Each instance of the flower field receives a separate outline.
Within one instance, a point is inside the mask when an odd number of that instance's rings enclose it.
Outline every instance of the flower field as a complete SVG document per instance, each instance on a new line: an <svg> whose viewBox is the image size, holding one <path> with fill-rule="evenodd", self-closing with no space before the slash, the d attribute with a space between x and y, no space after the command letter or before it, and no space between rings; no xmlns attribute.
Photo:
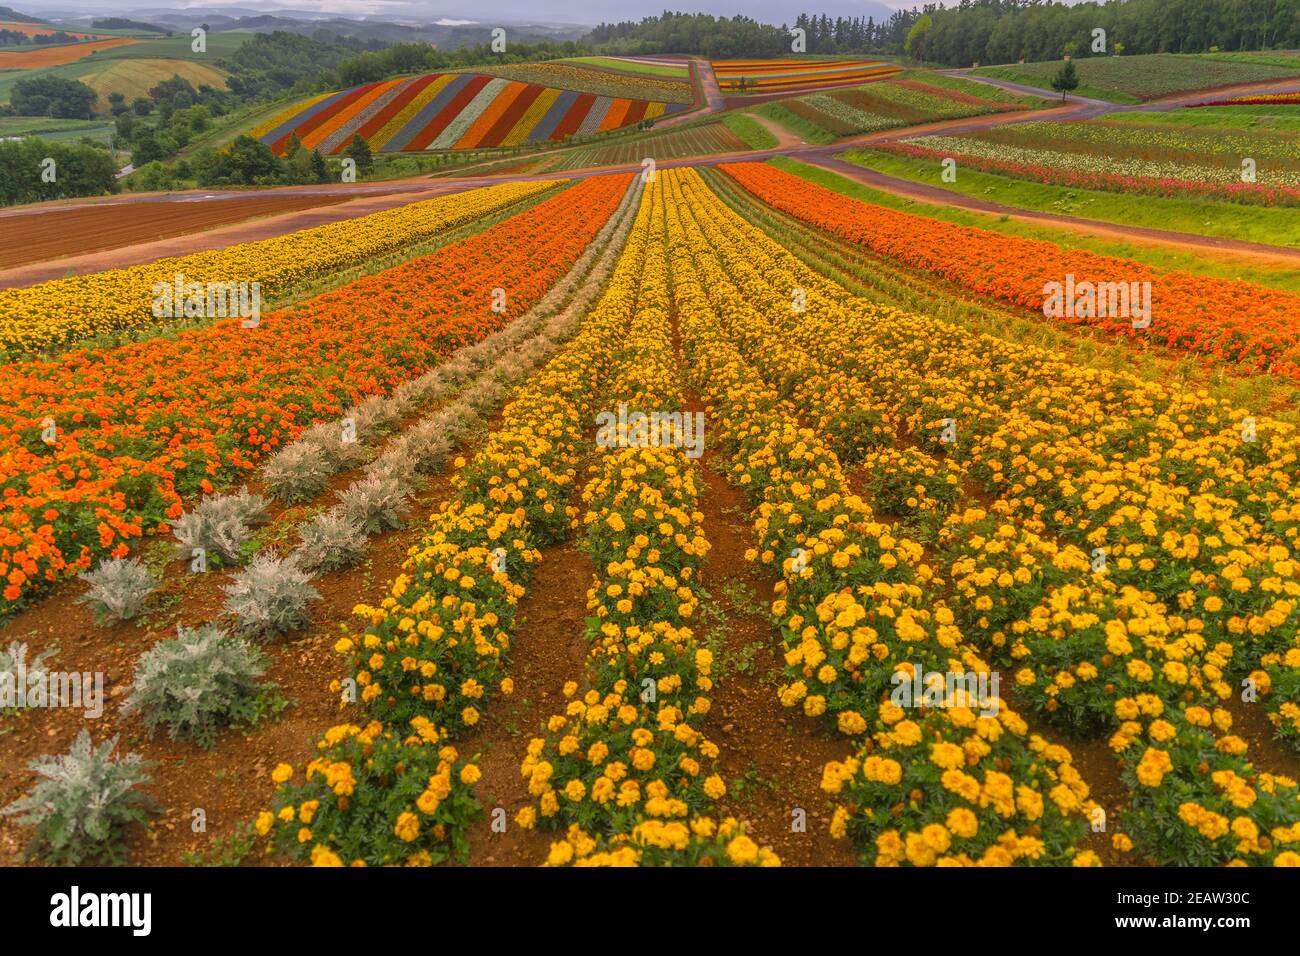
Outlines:
<svg viewBox="0 0 1300 956"><path fill-rule="evenodd" d="M1300 162L1289 136L1200 129L1178 130L1127 123L1093 122L1077 123L1027 123L967 136L939 136L911 139L881 147L886 151L910 157L938 160L951 157L964 166L991 173L1055 185L1178 198L1192 196L1268 205L1300 205ZM1255 164L1249 175L1243 177L1242 157L1250 157Z"/></svg>
<svg viewBox="0 0 1300 956"><path fill-rule="evenodd" d="M1249 105L1272 106L1291 106L1300 105L1300 91L1285 93L1267 94L1256 96L1242 96L1216 100L1212 100L1201 103L1189 104L1190 107L1241 106Z"/></svg>
<svg viewBox="0 0 1300 956"><path fill-rule="evenodd" d="M220 250L155 261L149 265L53 280L25 288L0 290L0 356L7 358L64 346L93 336L128 331L146 331L163 323L153 312L157 282L172 283L178 274L188 282L258 281L263 295L269 302L329 275L429 239L445 230L507 207L544 191L550 184L508 184L469 194L430 200L371 215Z"/></svg>
<svg viewBox="0 0 1300 956"><path fill-rule="evenodd" d="M1180 125L1172 102L1107 120L1096 103L1026 115L1043 101L971 81L966 71L902 71L880 60L714 60L723 92L793 95L709 118L536 156L407 176L396 188L448 190L380 212L204 251L77 275L0 290L0 864L283 867L970 867L1106 870L1300 866L1300 305L1292 250L1150 229L1134 243L1069 217L942 207L864 172L836 138L927 124L865 141L897 155L1078 189L1233 200L1243 218L1300 199L1300 166L1287 125ZM505 146L621 127L687 107L666 95L703 63L612 54L385 80L299 102L255 131L265 145L339 152L355 134L388 151ZM215 312L213 286L256 283L267 305L253 316ZM1155 97L1145 61L1090 68ZM343 202L374 183L323 182L288 194ZM57 698L85 674L109 688L84 707ZM48 694L40 707L14 701L16 681Z"/></svg>
<svg viewBox="0 0 1300 956"><path fill-rule="evenodd" d="M418 258L308 300L296 308L265 315L254 330L231 318L171 337L103 349L71 351L53 360L16 362L5 367L3 432L4 548L0 555L6 614L42 586L89 568L98 555L125 552L130 540L161 529L181 514L181 499L238 480L259 460L316 420L337 415L367 395L387 392L460 346L475 341L536 300L573 261L615 207L622 185L617 177L583 182L479 235L438 252L439 271L429 271L430 258ZM511 288L504 312L491 311L493 288ZM54 423L56 440L46 443L41 433L46 423ZM344 352L349 360L337 363L330 357Z"/></svg>
<svg viewBox="0 0 1300 956"><path fill-rule="evenodd" d="M1300 327L1295 320L1300 301L1294 294L1253 286L1244 282L1225 282L1177 272L1162 273L1138 262L1082 251L1067 251L1047 241L1010 239L1000 234L843 199L827 190L763 163L724 164L724 170L763 201L872 250L935 273L966 288L1035 311L1041 311L1048 296L1047 285L1073 275L1081 282L1150 283L1151 315L1148 327L1136 328L1129 318L1099 313L1073 315L1059 319L1092 326L1122 336L1144 336L1171 348L1189 351L1294 378L1300 377Z"/></svg>
<svg viewBox="0 0 1300 956"><path fill-rule="evenodd" d="M861 82L887 77L900 71L898 67L882 61L848 59L802 60L713 60L711 66L723 93L748 93L793 92Z"/></svg>
<svg viewBox="0 0 1300 956"><path fill-rule="evenodd" d="M1023 109L1042 104L1036 98L1020 97L959 79L935 74L943 80L942 85L902 76L847 89L833 89L786 99L760 107L759 111L779 121L785 111L834 137L862 134L915 125Z"/></svg>
<svg viewBox="0 0 1300 956"><path fill-rule="evenodd" d="M407 77L325 94L295 105L252 130L251 134L282 155L295 138L307 149L318 149L325 155L340 153L358 135L375 151L386 152L503 147L562 140L570 136L614 130L685 109L683 103L600 95L475 73L445 73Z"/></svg>

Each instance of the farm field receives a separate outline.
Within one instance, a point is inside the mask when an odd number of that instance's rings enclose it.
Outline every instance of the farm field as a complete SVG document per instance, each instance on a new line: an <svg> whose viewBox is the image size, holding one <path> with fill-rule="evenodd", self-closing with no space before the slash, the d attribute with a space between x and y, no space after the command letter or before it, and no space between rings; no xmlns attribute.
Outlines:
<svg viewBox="0 0 1300 956"><path fill-rule="evenodd" d="M1029 123L958 137L939 136L905 141L884 148L899 155L919 158L954 157L963 166L1001 175L1058 185L1169 197L1195 196L1267 206L1300 204L1300 156L1294 149L1293 137L1283 133L1270 136L1256 129L1248 134L1213 128L1176 130L1166 127L1102 122ZM1243 177L1243 156L1254 162L1249 176Z"/></svg>
<svg viewBox="0 0 1300 956"><path fill-rule="evenodd" d="M659 161L694 156L742 151L748 148L747 143L729 127L725 120L638 135L626 142L594 143L567 150L539 166L533 171L555 171L631 163L638 163L646 157Z"/></svg>
<svg viewBox="0 0 1300 956"><path fill-rule="evenodd" d="M633 99L662 100L669 103L688 104L693 99L688 67L657 67L648 72L641 70L638 65L629 61L605 58L609 63L587 63L580 60L562 60L530 64L510 64L490 67L486 70L490 75L523 82L604 96Z"/></svg>
<svg viewBox="0 0 1300 956"><path fill-rule="evenodd" d="M1300 57L1234 58L1226 55L1166 53L1119 57L1086 57L1074 60L1080 79L1078 95L1131 104L1191 91L1271 80L1300 78ZM1060 67L1060 62L1037 62L1014 65L981 67L972 71L976 75L1022 83L1051 92L1050 81Z"/></svg>
<svg viewBox="0 0 1300 956"><path fill-rule="evenodd" d="M17 70L30 70L73 63L99 52L135 44L140 41L123 37L105 39L58 45L51 45L32 49L0 51L0 71Z"/></svg>
<svg viewBox="0 0 1300 956"><path fill-rule="evenodd" d="M600 912L559 868L833 868L817 907L842 925L916 924L952 899L1022 943L1040 923L1057 936L1182 907L1185 929L1229 913L1266 925L1291 897L1273 869L1300 867L1300 121L1300 33L1274 15L1229 32L1226 0L1198 35L1174 0L1098 4L959 4L843 18L791 11L792 28L741 16L674 12L594 24L492 22L493 9L393 23L371 12L196 10L216 26L254 27L207 60L179 54L189 12L150 11L172 35L37 71L127 96L84 120L88 92L55 82L17 97L50 116L0 116L8 202L0 223L0 867L57 914L58 894L150 886L160 940L224 895L181 897L238 866L240 902L266 899L300 941L387 929L417 866L442 913L478 928L463 894L495 901L508 868L531 884L505 901L520 928L576 916L579 943L595 940ZM332 894L297 867L355 867L344 893L393 912L315 916ZM958 64L1081 50L1088 17L1104 23L1114 54L970 70ZM1253 894L1245 900L1132 902L1168 889ZM125 900L92 927L125 932L135 890ZM66 178L79 162L109 185L76 192ZM111 134L129 140L121 159L77 139ZM687 904L735 936L712 897ZM149 17L128 9L105 21L121 32ZM938 872L952 867L1005 869L996 879ZM688 929L674 895L667 925Z"/></svg>
<svg viewBox="0 0 1300 956"><path fill-rule="evenodd" d="M120 92L128 101L145 95L162 81L178 76L187 81L197 88L205 85L223 89L226 85L226 74L215 66L190 60L155 58L111 59L97 65L101 67L78 78L99 95L96 108L107 109L109 92Z"/></svg>
<svg viewBox="0 0 1300 956"><path fill-rule="evenodd" d="M47 24L0 20L0 31L17 32L29 37L40 36L47 36L62 32L79 39L86 39L100 35L98 34L89 34L61 28Z"/></svg>
<svg viewBox="0 0 1300 956"><path fill-rule="evenodd" d="M594 56L564 58L560 63L572 63L629 73L685 80L690 76L690 67L684 62L646 57Z"/></svg>
<svg viewBox="0 0 1300 956"><path fill-rule="evenodd" d="M572 135L614 130L679 111L683 104L600 96L475 73L445 73L399 79L319 96L292 107L255 128L252 135L281 154L295 137L308 149L318 149L326 155L340 152L359 135L375 150L387 152L505 147L551 141L558 142Z"/></svg>
<svg viewBox="0 0 1300 956"><path fill-rule="evenodd" d="M7 53L0 50L0 102L8 101L14 83L22 79L49 77L82 81L95 87L102 96L96 108L104 109L106 93L116 89L129 99L147 92L148 86L177 73L194 84L225 85L225 73L216 62L240 48L253 34L241 30L209 34L205 53L197 53L191 49L191 39L188 35L156 38L112 37L113 45L99 46L89 54L67 59L68 54L61 54L54 63L31 63L19 69L16 65L5 67ZM58 49L79 49L84 43ZM28 48L21 53L37 52Z"/></svg>
<svg viewBox="0 0 1300 956"><path fill-rule="evenodd" d="M840 137L864 134L921 124L1033 108L1045 105L1040 99L1010 93L978 83L932 74L920 74L915 77L905 76L847 89L841 89L773 101L756 108L756 112L801 135L810 142L829 143Z"/></svg>
<svg viewBox="0 0 1300 956"><path fill-rule="evenodd" d="M849 84L886 77L900 71L895 64L872 60L796 59L792 60L713 60L711 67L724 94L746 94L801 91Z"/></svg>
<svg viewBox="0 0 1300 956"><path fill-rule="evenodd" d="M117 206L108 211L93 207L71 208L35 217L33 222L24 222L21 228L8 228L0 238L0 269L174 236L178 236L256 217L267 216L344 201L346 197L297 196L265 197L251 196L245 199L234 199L217 204L196 202L183 205L180 210L157 204Z"/></svg>

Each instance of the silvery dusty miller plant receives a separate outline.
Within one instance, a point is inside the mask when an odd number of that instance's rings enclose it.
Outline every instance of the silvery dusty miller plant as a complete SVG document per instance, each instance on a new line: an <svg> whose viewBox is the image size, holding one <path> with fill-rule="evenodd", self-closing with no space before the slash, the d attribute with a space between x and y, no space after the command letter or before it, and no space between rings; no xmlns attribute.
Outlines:
<svg viewBox="0 0 1300 956"><path fill-rule="evenodd" d="M124 713L141 713L152 737L160 724L167 726L170 738L191 740L205 749L212 749L218 727L255 723L272 684L260 682L269 660L257 649L209 624L194 629L179 627L177 638L160 641L142 655L136 669L132 690L122 709Z"/></svg>
<svg viewBox="0 0 1300 956"><path fill-rule="evenodd" d="M299 527L301 543L295 553L300 567L313 572L337 570L355 565L366 557L366 543L364 534L356 521L336 508L318 515Z"/></svg>
<svg viewBox="0 0 1300 956"><path fill-rule="evenodd" d="M136 788L150 782L145 763L137 754L115 757L117 736L95 748L88 731L82 730L67 754L41 756L29 764L29 769L40 777L30 793L1 810L2 815L19 815L18 823L36 828L25 854L27 858L40 858L53 865L78 865L84 863L122 863L126 853L122 844L123 830L132 823L144 823L155 808L152 800Z"/></svg>
<svg viewBox="0 0 1300 956"><path fill-rule="evenodd" d="M138 559L113 558L104 560L92 571L82 574L81 578L91 586L78 600L90 606L99 620L115 619L128 620L140 614L148 597L157 587L158 581Z"/></svg>
<svg viewBox="0 0 1300 956"><path fill-rule="evenodd" d="M404 500L406 487L403 481L390 473L381 472L359 480L339 495L339 507L368 535L402 527L407 507Z"/></svg>
<svg viewBox="0 0 1300 956"><path fill-rule="evenodd" d="M300 568L293 557L281 560L269 552L262 552L254 557L247 568L235 575L233 582L223 588L228 596L223 609L237 619L240 633L259 640L265 640L309 624L308 604L321 597L310 585L311 575Z"/></svg>
<svg viewBox="0 0 1300 956"><path fill-rule="evenodd" d="M182 516L174 527L173 534L186 550L186 556L195 548L216 554L226 561L238 561L244 546L251 536L251 527L263 520L266 501L262 497L249 494L245 488L237 495L205 496L194 510Z"/></svg>
<svg viewBox="0 0 1300 956"><path fill-rule="evenodd" d="M318 445L308 442L298 442L286 447L269 460L264 469L263 473L269 493L278 500L292 504L312 499L326 489L332 470L325 453Z"/></svg>

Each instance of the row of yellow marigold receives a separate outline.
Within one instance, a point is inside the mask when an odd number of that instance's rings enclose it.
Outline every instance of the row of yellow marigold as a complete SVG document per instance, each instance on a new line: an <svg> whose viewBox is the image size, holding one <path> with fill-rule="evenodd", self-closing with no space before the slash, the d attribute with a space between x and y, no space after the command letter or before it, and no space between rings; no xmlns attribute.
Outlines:
<svg viewBox="0 0 1300 956"><path fill-rule="evenodd" d="M971 691L990 670L962 637L917 543L895 534L852 489L836 453L818 429L799 426L806 409L782 394L800 365L797 355L786 356L770 320L775 311L765 285L782 281L779 273L768 273L766 239L730 216L692 174L670 174L681 199L670 222L675 297L688 351L731 466L728 474L753 500L757 545L750 557L782 571L773 610L784 636L791 681L781 689L782 701L812 716L826 715L839 730L860 741L855 755L826 767L822 786L837 800L831 833L853 838L865 862L877 865L1097 864L1095 853L1077 848L1093 805L1067 750L1028 732L1026 723L994 694L979 699ZM727 260L753 254L760 265L741 282ZM922 689L901 705L890 699L895 685ZM760 372L761 355L773 359L775 375ZM790 310L789 286L778 309Z"/></svg>
<svg viewBox="0 0 1300 956"><path fill-rule="evenodd" d="M913 526L929 530L971 490L1001 499L954 514L939 535L940 555L953 584L958 622L981 650L1020 662L1018 695L1045 716L1074 730L1125 729L1113 742L1128 774L1146 751L1133 748L1132 718L1195 705L1197 722L1186 725L1172 715L1156 727L1163 741L1179 726L1179 772L1160 794L1138 786L1124 823L1146 856L1166 862L1296 862L1294 821L1299 810L1293 780L1254 771L1221 703L1231 694L1229 664L1235 650L1248 661L1262 658L1278 675L1254 672L1249 681L1262 692L1272 686L1276 717L1294 716L1295 670L1294 599L1300 590L1287 544L1295 536L1283 501L1294 498L1294 444L1289 428L1267 419L1251 423L1253 441L1243 441L1238 411L1133 379L1077 369L1053 356L985 336L975 341L954 326L857 302L743 224L716 210L701 229L702 241L719 250L724 265L704 284L715 296L719 277L728 276L770 324L739 336L764 376L796 394L806 389L819 400L799 412L817 422L840 448L875 470L887 464L895 472L876 481L894 508L929 517ZM1150 420L1104 418L1105 398L1127 393ZM1230 783L1251 780L1257 810L1234 814ZM889 442L908 442L907 454L878 455ZM1171 818L1183 821L1179 841L1164 838ZM804 309L791 309L790 289L799 289ZM1250 481L1259 481L1237 498L1222 497ZM1127 848L1130 836L1116 835L1116 846Z"/></svg>
<svg viewBox="0 0 1300 956"><path fill-rule="evenodd" d="M602 449L582 495L587 510L573 527L597 571L587 596L591 653L582 683L570 682L563 690L570 703L548 721L545 735L531 739L521 770L534 801L516 816L521 826L565 827L564 837L551 845L550 865L779 865L772 850L759 846L733 818L718 819L713 809L728 790L723 777L712 768L719 749L700 727L710 708L712 655L696 641L690 623L699 609L697 581L709 544L702 532L694 468L667 432L638 436ZM652 215L639 297L628 336L607 360L617 383L612 393L635 411L681 409L682 384L673 354L666 250L658 228L665 208L661 181L647 186L645 202Z"/></svg>

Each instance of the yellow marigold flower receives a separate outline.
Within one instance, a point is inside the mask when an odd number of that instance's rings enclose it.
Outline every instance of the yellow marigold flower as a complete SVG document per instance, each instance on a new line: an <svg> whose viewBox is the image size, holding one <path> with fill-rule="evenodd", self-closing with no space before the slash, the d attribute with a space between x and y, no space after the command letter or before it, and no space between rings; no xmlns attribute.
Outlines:
<svg viewBox="0 0 1300 956"><path fill-rule="evenodd" d="M730 860L737 865L749 865L755 863L759 857L759 849L756 843L748 837L742 834L732 839L727 845L726 852Z"/></svg>
<svg viewBox="0 0 1300 956"><path fill-rule="evenodd" d="M394 832L397 837L405 842L413 842L419 834L420 826L417 815L408 811L404 811L399 815L394 828Z"/></svg>

